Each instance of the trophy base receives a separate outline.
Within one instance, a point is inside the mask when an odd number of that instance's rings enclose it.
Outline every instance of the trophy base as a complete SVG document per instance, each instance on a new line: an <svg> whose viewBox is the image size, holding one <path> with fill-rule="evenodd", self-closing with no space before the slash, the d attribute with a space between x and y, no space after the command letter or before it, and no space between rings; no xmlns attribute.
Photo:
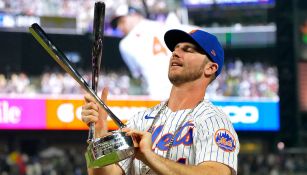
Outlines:
<svg viewBox="0 0 307 175"><path fill-rule="evenodd" d="M126 136L124 132L118 131L113 131L112 134L105 137L96 139L89 144L86 151L85 156L88 168L97 168L109 165L115 163L116 163L129 157L133 155L134 155L135 151L133 144L132 138L128 136Z"/></svg>

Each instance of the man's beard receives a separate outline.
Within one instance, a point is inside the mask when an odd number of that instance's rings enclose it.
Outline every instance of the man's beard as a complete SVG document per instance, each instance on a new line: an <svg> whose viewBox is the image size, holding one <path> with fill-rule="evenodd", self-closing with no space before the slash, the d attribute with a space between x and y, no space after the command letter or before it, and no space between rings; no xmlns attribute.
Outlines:
<svg viewBox="0 0 307 175"><path fill-rule="evenodd" d="M186 69L182 72L179 74L171 74L169 70L168 77L170 81L173 85L179 85L183 83L190 82L199 79L203 74L205 63L205 61L201 66L196 69Z"/></svg>

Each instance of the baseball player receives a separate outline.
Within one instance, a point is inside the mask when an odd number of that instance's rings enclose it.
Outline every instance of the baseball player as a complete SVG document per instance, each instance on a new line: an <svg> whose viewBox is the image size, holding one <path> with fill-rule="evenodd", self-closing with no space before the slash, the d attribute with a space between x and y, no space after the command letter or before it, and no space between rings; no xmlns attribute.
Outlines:
<svg viewBox="0 0 307 175"><path fill-rule="evenodd" d="M169 59L171 55L163 41L164 33L171 28L177 27L186 31L190 31L192 26L182 25L174 14L170 13L164 23L163 22L145 19L137 10L127 10L122 14L116 14L116 17L112 21L113 27L116 27L126 35L120 40L119 49L122 57L134 78L143 78L146 85L146 92L152 99L163 100L167 99L171 89L171 84L166 76L168 69Z"/></svg>
<svg viewBox="0 0 307 175"><path fill-rule="evenodd" d="M213 174L224 175L236 174L237 170L237 158L239 150L239 141L236 133L227 115L220 109L216 107L204 97L207 86L219 75L223 67L224 55L223 49L215 36L202 30L194 30L188 33L175 29L166 32L164 36L165 43L172 53L169 64L168 73L168 78L172 84L172 88L168 99L153 107L137 114L129 120L127 126L124 130L128 135L133 137L135 141L136 153L135 157L126 159L116 164L109 165L98 169L89 169L89 174L164 174L193 175L204 174L209 175ZM104 137L107 133L106 119L107 115L98 106L90 95L86 94L85 97L86 104L82 107L82 120L86 123L95 122L96 130L96 137ZM101 98L106 101L108 90L104 88Z"/></svg>

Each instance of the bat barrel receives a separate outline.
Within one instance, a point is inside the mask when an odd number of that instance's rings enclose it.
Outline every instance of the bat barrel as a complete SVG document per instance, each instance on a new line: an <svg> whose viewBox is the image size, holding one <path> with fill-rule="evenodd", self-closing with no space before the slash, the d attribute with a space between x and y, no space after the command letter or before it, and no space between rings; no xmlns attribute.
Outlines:
<svg viewBox="0 0 307 175"><path fill-rule="evenodd" d="M100 69L101 62L102 56L103 44L104 28L105 8L105 4L102 2L96 2L95 4L94 13L93 32L94 37L94 41L92 51L92 88L96 93L97 91L98 81Z"/></svg>

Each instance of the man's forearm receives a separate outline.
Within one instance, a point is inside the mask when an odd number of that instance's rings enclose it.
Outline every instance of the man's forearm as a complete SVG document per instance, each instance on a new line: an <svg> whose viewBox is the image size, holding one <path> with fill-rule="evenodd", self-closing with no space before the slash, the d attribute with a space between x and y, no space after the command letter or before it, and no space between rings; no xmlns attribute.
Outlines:
<svg viewBox="0 0 307 175"><path fill-rule="evenodd" d="M165 175L213 175L229 175L231 174L230 170L227 166L223 165L221 166L225 166L220 169L215 166L211 166L209 162L208 165L187 165L181 164L176 162L162 157L158 155L153 152L147 154L145 158L146 160L144 163L146 164L153 170L158 174Z"/></svg>
<svg viewBox="0 0 307 175"><path fill-rule="evenodd" d="M152 153L148 155L148 158L146 155L146 164L153 170L158 174L165 175L188 175L190 174L197 175L198 173L196 169L196 166L192 166L184 165L180 164L168 159L162 157L152 152Z"/></svg>

